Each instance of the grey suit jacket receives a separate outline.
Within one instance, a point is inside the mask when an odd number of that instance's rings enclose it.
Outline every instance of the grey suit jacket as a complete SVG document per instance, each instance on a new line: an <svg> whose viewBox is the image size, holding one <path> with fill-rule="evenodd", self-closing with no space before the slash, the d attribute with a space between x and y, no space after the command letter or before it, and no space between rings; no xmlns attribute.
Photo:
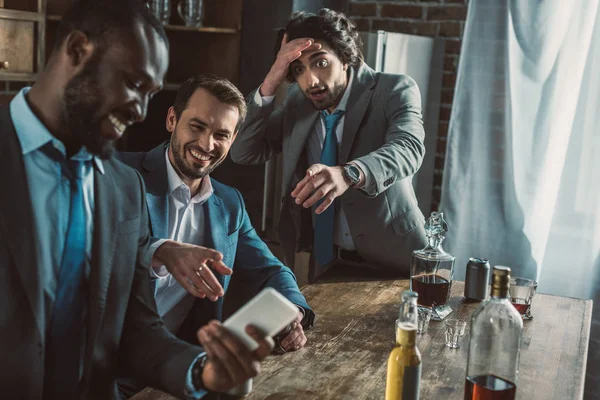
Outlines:
<svg viewBox="0 0 600 400"><path fill-rule="evenodd" d="M150 243L147 212L142 179L137 172L114 159L104 160L105 174L96 173L94 177L95 207L91 273L89 279L88 317L86 323L86 344L80 395L82 399L110 399L116 397L115 377L120 372L133 377L146 384L182 397L187 370L202 349L177 339L164 328L158 315L150 286L148 270L137 262L140 252ZM29 191L20 145L7 107L0 108L0 164L4 189L0 201L0 292L2 296L0 317L0 393L22 399L42 399L44 374L45 332L41 316L44 300L35 248L30 241L35 240L33 212L30 199L35 193Z"/></svg>
<svg viewBox="0 0 600 400"><path fill-rule="evenodd" d="M415 82L408 76L377 73L364 64L356 70L347 107L341 150L338 159L339 166L353 160L359 160L368 168L366 172L375 182L374 189L369 192L352 189L345 192L339 199L347 217L350 230L358 252L372 265L395 270L405 274L409 273L412 251L425 246L424 217L419 209L410 178L420 167L425 152L420 93ZM288 91L286 100L276 110L273 104L259 108L253 101L254 93L249 98L248 115L230 152L234 162L245 164L263 163L279 152L283 152L282 196L279 235L288 260L293 259L294 252L312 242L312 225L302 208L291 201L290 192L304 176L308 166L305 151L307 140L318 120L319 113L301 92L296 83Z"/></svg>

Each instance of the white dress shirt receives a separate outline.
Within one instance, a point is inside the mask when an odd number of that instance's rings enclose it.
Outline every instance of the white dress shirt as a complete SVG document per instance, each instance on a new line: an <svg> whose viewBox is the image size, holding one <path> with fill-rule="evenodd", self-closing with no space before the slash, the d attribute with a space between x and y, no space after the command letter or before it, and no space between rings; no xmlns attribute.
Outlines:
<svg viewBox="0 0 600 400"><path fill-rule="evenodd" d="M342 248L348 250L355 250L356 247L352 238L345 213L341 207L337 207L336 211L333 243ZM320 159L326 132L324 120L321 116L320 122L315 124L315 128L312 134L308 136L307 147L308 161L309 165L320 163ZM334 111L345 111L336 126L336 136L338 148L338 154L340 154L344 128L346 107L348 102L354 77L354 72L353 68L349 68L348 81L346 88L338 105ZM368 170L364 164L358 160L353 161L361 170L365 178L364 184L362 188L366 189L373 185L374 181L368 172ZM274 100L275 96L260 96L260 87L256 92L253 101L260 107L268 105ZM313 225L314 223L314 212L313 214ZM331 114L327 109L326 113Z"/></svg>
<svg viewBox="0 0 600 400"><path fill-rule="evenodd" d="M168 238L178 242L199 245L204 245L204 211L203 204L213 195L213 189L208 175L203 178L199 191L192 199L189 187L182 181L170 162L167 149L165 153L169 191L168 198ZM186 291L167 270L164 265L157 270L151 269L152 273L156 279L156 285L155 298L159 314L163 316L182 300L186 295Z"/></svg>

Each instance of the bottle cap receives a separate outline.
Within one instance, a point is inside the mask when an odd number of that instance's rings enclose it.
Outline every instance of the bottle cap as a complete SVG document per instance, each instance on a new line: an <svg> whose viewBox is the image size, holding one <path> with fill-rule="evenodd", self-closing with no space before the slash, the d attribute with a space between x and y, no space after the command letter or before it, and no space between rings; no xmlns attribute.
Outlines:
<svg viewBox="0 0 600 400"><path fill-rule="evenodd" d="M492 289L492 296L497 297L508 297L508 293L510 284L510 275L511 271L510 267L504 266L494 266L493 270Z"/></svg>

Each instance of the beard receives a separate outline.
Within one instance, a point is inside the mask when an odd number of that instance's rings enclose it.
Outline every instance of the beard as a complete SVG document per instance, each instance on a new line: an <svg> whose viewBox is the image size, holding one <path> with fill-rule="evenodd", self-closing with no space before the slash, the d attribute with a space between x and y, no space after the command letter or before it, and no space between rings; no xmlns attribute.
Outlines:
<svg viewBox="0 0 600 400"><path fill-rule="evenodd" d="M170 146L176 168L180 174L189 179L201 179L216 169L225 159L218 160L204 168L200 167L196 167L189 165L186 159L186 150L185 148L178 139L177 134L177 125L176 125L171 137Z"/></svg>
<svg viewBox="0 0 600 400"><path fill-rule="evenodd" d="M316 102L312 100L307 92L304 93L306 97L310 100L314 108L319 111L331 108L332 106L336 104L343 95L344 91L346 87L345 82L336 82L332 89L326 88L327 92L327 96L323 99Z"/></svg>
<svg viewBox="0 0 600 400"><path fill-rule="evenodd" d="M74 140L78 141L81 146L85 146L90 153L104 159L110 158L114 151L113 142L101 136L101 123L103 118L97 115L102 103L103 95L98 82L99 70L99 53L89 61L81 72L70 80L65 89L61 107L61 122Z"/></svg>

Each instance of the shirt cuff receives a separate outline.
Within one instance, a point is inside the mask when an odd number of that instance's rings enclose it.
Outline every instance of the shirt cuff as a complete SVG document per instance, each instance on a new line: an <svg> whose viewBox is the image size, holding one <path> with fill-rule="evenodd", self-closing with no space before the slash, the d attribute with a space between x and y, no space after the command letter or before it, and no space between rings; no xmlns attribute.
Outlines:
<svg viewBox="0 0 600 400"><path fill-rule="evenodd" d="M270 96L261 96L260 91L260 86L256 91L254 97L254 101L257 106L262 107L271 104L275 97L274 95Z"/></svg>
<svg viewBox="0 0 600 400"><path fill-rule="evenodd" d="M137 262L143 266L147 268L151 268L154 255L155 251L168 239L159 239L155 237L151 237L150 240L151 243L147 246L138 250L138 258Z"/></svg>
<svg viewBox="0 0 600 400"><path fill-rule="evenodd" d="M150 273L151 279L154 283L154 296L164 287L169 286L171 279L170 280L171 275L166 268L166 266L162 265L158 274L154 268L150 268ZM163 275L163 269L166 272Z"/></svg>
<svg viewBox="0 0 600 400"><path fill-rule="evenodd" d="M205 396L209 392L204 389L198 389L194 387L192 377L192 370L195 364L200 358L207 353L200 353L193 361L190 366L187 372L184 393L187 399L192 400L200 399Z"/></svg>
<svg viewBox="0 0 600 400"><path fill-rule="evenodd" d="M152 269L154 255L157 249L169 239L158 239L148 247L148 251L147 252L146 257L149 257L149 261L148 266L151 271ZM162 275L157 275L160 276Z"/></svg>

